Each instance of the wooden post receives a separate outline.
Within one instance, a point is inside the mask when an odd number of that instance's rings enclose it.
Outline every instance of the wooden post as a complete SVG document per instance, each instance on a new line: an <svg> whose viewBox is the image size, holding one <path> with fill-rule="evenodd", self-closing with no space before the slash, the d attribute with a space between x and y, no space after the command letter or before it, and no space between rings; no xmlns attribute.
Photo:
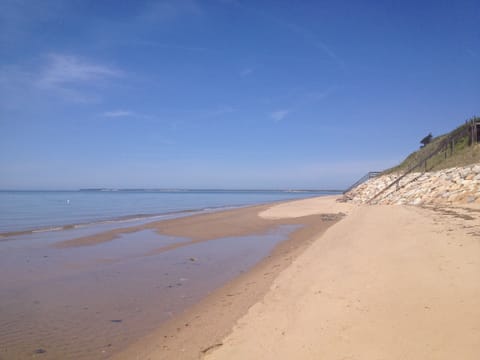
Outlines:
<svg viewBox="0 0 480 360"><path fill-rule="evenodd" d="M471 147L474 143L474 130L473 121L471 121L470 124L470 145Z"/></svg>
<svg viewBox="0 0 480 360"><path fill-rule="evenodd" d="M476 142L477 138L476 133L477 135L476 122L473 120L471 120L470 123L470 144L468 145L473 146Z"/></svg>
<svg viewBox="0 0 480 360"><path fill-rule="evenodd" d="M478 140L478 131L477 122L478 121L474 120L474 144L477 144Z"/></svg>

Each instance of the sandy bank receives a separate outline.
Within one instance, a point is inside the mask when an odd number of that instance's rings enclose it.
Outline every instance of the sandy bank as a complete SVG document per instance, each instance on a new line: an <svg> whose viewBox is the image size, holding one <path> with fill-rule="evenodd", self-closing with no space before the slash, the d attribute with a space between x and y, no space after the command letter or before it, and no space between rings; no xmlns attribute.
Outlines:
<svg viewBox="0 0 480 360"><path fill-rule="evenodd" d="M430 209L402 206L357 206L349 211L348 216L330 228L320 237L274 280L268 293L239 320L231 333L206 355L207 359L465 359L478 359L480 355L480 214L476 209ZM277 218L294 216L289 210L311 213L318 205L305 200L302 207L299 202L281 205L265 211L262 216Z"/></svg>

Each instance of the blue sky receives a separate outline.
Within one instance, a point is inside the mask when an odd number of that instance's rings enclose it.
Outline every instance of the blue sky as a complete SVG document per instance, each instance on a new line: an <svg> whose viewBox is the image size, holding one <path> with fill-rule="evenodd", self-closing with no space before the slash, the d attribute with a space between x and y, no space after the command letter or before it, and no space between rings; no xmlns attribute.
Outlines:
<svg viewBox="0 0 480 360"><path fill-rule="evenodd" d="M418 147L420 139L430 132L438 136L480 112L480 5L479 1L244 1L240 0L100 1L36 1L2 0L0 10L0 189L72 189L85 187L296 188L343 188L367 172L393 166Z"/></svg>

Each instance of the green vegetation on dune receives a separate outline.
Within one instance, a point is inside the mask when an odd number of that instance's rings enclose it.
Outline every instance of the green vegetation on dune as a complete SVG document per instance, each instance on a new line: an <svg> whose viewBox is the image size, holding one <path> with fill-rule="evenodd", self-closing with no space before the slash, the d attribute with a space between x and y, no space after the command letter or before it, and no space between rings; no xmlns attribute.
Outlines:
<svg viewBox="0 0 480 360"><path fill-rule="evenodd" d="M432 138L430 142L416 151L412 153L399 165L384 171L383 174L387 174L395 172L404 172L409 170L416 171L437 171L445 168L466 166L467 165L480 162L480 144L471 141L471 135L466 131L471 123L480 122L480 117L474 117L465 124L463 124L449 133ZM425 162L421 161L432 154L434 154ZM446 143L447 139L455 139L453 140Z"/></svg>

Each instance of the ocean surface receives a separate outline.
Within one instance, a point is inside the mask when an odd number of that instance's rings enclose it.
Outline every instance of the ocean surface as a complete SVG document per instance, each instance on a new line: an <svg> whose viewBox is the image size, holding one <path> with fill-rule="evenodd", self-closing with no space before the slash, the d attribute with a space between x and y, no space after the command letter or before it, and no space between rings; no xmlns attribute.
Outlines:
<svg viewBox="0 0 480 360"><path fill-rule="evenodd" d="M0 235L19 232L61 230L71 227L80 227L105 223L115 223L154 220L165 215L178 214L243 206L283 200L296 199L339 193L334 191L308 190L303 191L251 190L118 190L90 189L74 191L0 191Z"/></svg>

